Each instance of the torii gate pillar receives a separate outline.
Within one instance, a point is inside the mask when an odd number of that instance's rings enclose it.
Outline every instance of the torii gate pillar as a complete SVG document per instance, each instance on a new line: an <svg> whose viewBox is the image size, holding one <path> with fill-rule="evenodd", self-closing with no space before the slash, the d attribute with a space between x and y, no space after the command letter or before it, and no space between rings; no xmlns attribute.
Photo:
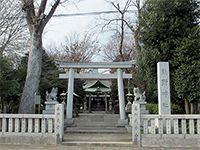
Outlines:
<svg viewBox="0 0 200 150"><path fill-rule="evenodd" d="M126 119L125 106L125 101L124 90L123 79L128 79L132 78L132 74L123 74L122 68L132 68L135 63L136 65L136 61L128 62L104 62L76 63L71 63L63 61L57 61L56 63L58 64L60 68L69 68L69 73L67 74L60 74L59 77L61 79L68 79L68 87L67 106L66 115L67 123L73 123L73 117L72 119L73 109L73 100L74 82L74 78L89 79L105 79L103 80L111 79L115 79L117 78L118 82L118 86L119 104L120 118L118 122L119 127L120 126L126 126L124 125L128 124L128 120ZM74 68L79 69L97 68L97 69L101 68L104 69L108 68L117 69L117 77L115 74L107 74L109 75L98 74L92 75L88 73L80 74L74 73Z"/></svg>
<svg viewBox="0 0 200 150"><path fill-rule="evenodd" d="M125 106L125 102L124 91L123 78L123 74L122 69L117 69L117 77L118 89L119 103L119 107L120 119L118 121L118 126L124 126L128 124L128 120L126 119Z"/></svg>
<svg viewBox="0 0 200 150"><path fill-rule="evenodd" d="M74 85L74 69L70 68L69 71L68 86L67 102L66 115L67 122L68 120L70 123L70 119L71 120L73 124L72 116L73 112L73 101Z"/></svg>

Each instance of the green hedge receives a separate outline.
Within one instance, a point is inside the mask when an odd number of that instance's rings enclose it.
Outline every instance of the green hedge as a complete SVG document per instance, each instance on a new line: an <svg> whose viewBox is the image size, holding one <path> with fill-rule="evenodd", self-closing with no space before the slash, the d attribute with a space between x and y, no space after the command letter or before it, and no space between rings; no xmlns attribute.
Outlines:
<svg viewBox="0 0 200 150"><path fill-rule="evenodd" d="M158 104L154 104L150 103L146 105L147 110L149 110L149 113L152 114L158 114ZM173 114L182 114L183 112L183 108L182 108L178 105L177 104L173 104L171 105L172 113Z"/></svg>

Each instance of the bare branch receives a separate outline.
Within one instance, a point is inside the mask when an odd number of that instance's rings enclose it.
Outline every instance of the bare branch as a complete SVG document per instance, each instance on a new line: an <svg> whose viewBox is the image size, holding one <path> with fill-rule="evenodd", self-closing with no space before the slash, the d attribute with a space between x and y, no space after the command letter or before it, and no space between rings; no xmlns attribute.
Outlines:
<svg viewBox="0 0 200 150"><path fill-rule="evenodd" d="M20 8L20 3L16 1L10 1L2 0L4 1L0 1L0 17L1 15L0 22L0 54L1 56L6 54L7 56L12 57L12 61L16 59L12 56L15 55L16 53L19 54L23 54L23 52L26 48L26 44L29 38L28 37L28 32L27 27Z"/></svg>
<svg viewBox="0 0 200 150"><path fill-rule="evenodd" d="M35 13L34 4L34 0L22 0L23 4L22 10L25 12L26 19L29 27L30 32L32 32L33 28L32 30L33 27L32 24L34 24Z"/></svg>
<svg viewBox="0 0 200 150"><path fill-rule="evenodd" d="M50 48L51 50L50 55L54 57L54 59L65 60L65 61L74 62L90 62L93 56L100 51L100 48L98 42L94 36L94 34L85 34L81 39L79 34L73 34L73 35L66 38L66 42L61 44L62 45L58 48Z"/></svg>
<svg viewBox="0 0 200 150"><path fill-rule="evenodd" d="M117 39L118 44L115 44L111 41L115 40L113 38L110 42L109 40L108 46L107 44L108 47L106 48L108 52L106 52L106 49L104 53L105 53L106 57L110 59L113 58L117 59L119 61L124 61L128 59L133 59L129 56L131 56L133 52L133 50L132 48L128 48L125 38L127 33L126 32L126 27L128 27L131 31L132 33L136 31L134 29L133 27L131 22L131 24L128 22L126 16L125 18L126 13L130 7L131 5L132 0L126 0L124 7L121 7L119 3L115 4L114 2L110 2L111 5L119 12L120 16L113 19L108 20L104 19L107 21L104 25L103 28L107 27L105 26L110 26L112 22L116 21L117 23L118 21L119 28L116 28L116 32L115 36L117 36L118 41ZM109 43L113 43L111 44L116 46L115 47L114 49ZM109 51L110 48L110 53Z"/></svg>
<svg viewBox="0 0 200 150"><path fill-rule="evenodd" d="M108 22L103 25L102 29L103 31L105 27L109 25L113 22L116 21L120 21L122 19L110 19L112 20L108 20Z"/></svg>
<svg viewBox="0 0 200 150"><path fill-rule="evenodd" d="M44 29L45 26L53 15L61 0L56 0L54 4L52 5L51 9L48 14L45 18L42 25Z"/></svg>
<svg viewBox="0 0 200 150"><path fill-rule="evenodd" d="M44 15L45 7L46 9L47 0L42 0L40 4L38 12L37 17L43 19L39 16Z"/></svg>
<svg viewBox="0 0 200 150"><path fill-rule="evenodd" d="M130 25L124 18L123 22L125 22L125 23L130 30L134 33L135 31L132 25Z"/></svg>
<svg viewBox="0 0 200 150"><path fill-rule="evenodd" d="M111 1L112 6L117 10L118 10L120 14L124 14L123 13L120 9L119 2L116 6L113 1L112 3Z"/></svg>
<svg viewBox="0 0 200 150"><path fill-rule="evenodd" d="M127 0L127 1L124 7L123 12L123 13L127 12L127 11L130 6L130 4L132 0Z"/></svg>

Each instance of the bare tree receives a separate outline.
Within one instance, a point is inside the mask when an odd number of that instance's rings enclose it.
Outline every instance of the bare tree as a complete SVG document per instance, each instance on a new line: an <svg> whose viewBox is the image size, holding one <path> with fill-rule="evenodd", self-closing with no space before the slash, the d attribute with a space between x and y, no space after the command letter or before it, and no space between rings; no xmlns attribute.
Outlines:
<svg viewBox="0 0 200 150"><path fill-rule="evenodd" d="M136 14L137 19L135 27L136 28L132 31L134 32L134 37L136 48L139 54L141 51L141 46L139 42L139 33L141 29L140 30L139 22L141 15L141 9L143 6L142 7L143 3L142 5L143 0L133 0L131 4L137 9Z"/></svg>
<svg viewBox="0 0 200 150"><path fill-rule="evenodd" d="M86 34L82 37L78 34L77 35L76 33L71 36L67 37L65 43L62 43L60 47L51 47L48 53L49 55L55 59L60 60L62 60L70 62L90 62L95 54L96 54L100 51L100 47L98 42L94 37L92 34Z"/></svg>
<svg viewBox="0 0 200 150"><path fill-rule="evenodd" d="M18 0L1 0L0 3L0 48L0 56L6 55L9 56L11 55L12 56L16 54L18 55L19 54L24 53L25 50L28 42L28 32L25 20L21 11L20 4Z"/></svg>
<svg viewBox="0 0 200 150"><path fill-rule="evenodd" d="M37 6L36 1L32 0L21 0L22 4L22 9L24 12L25 16L28 26L30 34L31 42L31 47L29 51L28 63L27 70L27 74L25 83L22 95L19 109L19 113L34 113L34 107L35 93L37 92L40 80L42 61L43 48L42 39L42 34L45 27L53 15L56 9L61 2L61 0L53 0L49 2L48 0L40 0L40 2ZM51 5L50 9L47 8L47 4Z"/></svg>
<svg viewBox="0 0 200 150"><path fill-rule="evenodd" d="M104 58L105 60L110 61L120 61L121 57L118 50L120 46L121 36L118 34L114 34L103 48ZM132 34L127 34L125 35L124 35L122 51L124 60L126 61L131 60L136 56L135 45L133 41L133 37Z"/></svg>
<svg viewBox="0 0 200 150"><path fill-rule="evenodd" d="M113 38L114 37L118 39L115 40L115 42L117 41L119 44L116 43L114 48L113 50L115 54L118 58L117 57L118 61L124 61L128 59L124 57L129 55L130 54L125 54L126 51L127 53L127 49L126 50L124 49L127 45L125 46L124 43L125 45L124 40L126 36L127 38L127 32L132 33L134 32L134 29L131 23L129 22L127 17L126 16L129 11L130 7L132 7L132 0L126 0L126 1L124 5L125 6L121 6L121 4L113 2L114 1L109 1L109 2L119 13L115 18L111 19L106 19L104 18L105 23L103 27L103 29L108 26L111 26L113 23L118 25L115 26L115 32L114 36L110 39L113 40ZM105 56L111 57L107 54L111 54L110 52L106 52L106 50L103 52L107 55ZM106 46L106 47L109 46L111 41L109 41L109 42ZM133 46L131 49L131 51L133 50ZM117 49L118 53L117 55L116 51ZM112 41L113 44L114 41ZM130 52L128 52L128 53L132 53ZM109 47L108 50L110 49ZM126 43L127 44L127 40ZM132 41L132 38L131 39ZM113 58L113 55L112 56Z"/></svg>
<svg viewBox="0 0 200 150"><path fill-rule="evenodd" d="M124 23L125 19L124 17L126 16L124 16L128 9L130 5L131 0L128 0L125 5L123 9L121 10L119 3L115 4L116 3L112 2L111 3L115 9L119 12L121 16L120 21L121 22L120 29L120 40L119 49L119 53L121 58L120 61L125 61L124 55L123 52L124 36L125 32L124 34L125 31L124 30L125 26L124 28L125 22Z"/></svg>

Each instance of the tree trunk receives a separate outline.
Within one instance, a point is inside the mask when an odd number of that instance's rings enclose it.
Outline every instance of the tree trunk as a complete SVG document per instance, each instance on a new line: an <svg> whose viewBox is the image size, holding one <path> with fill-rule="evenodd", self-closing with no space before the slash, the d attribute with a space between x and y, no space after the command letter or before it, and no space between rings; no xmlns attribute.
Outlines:
<svg viewBox="0 0 200 150"><path fill-rule="evenodd" d="M21 102L19 108L19 113L36 113L34 112L35 102L35 93L37 92L39 85L41 72L42 62L42 56L43 52L42 43L42 34L39 34L35 32L34 31L32 35L31 33L31 47L29 52L29 56L27 70L27 74L25 83L21 99Z"/></svg>
<svg viewBox="0 0 200 150"><path fill-rule="evenodd" d="M185 113L188 114L190 113L190 109L189 102L188 100L184 100L185 104Z"/></svg>
<svg viewBox="0 0 200 150"><path fill-rule="evenodd" d="M124 15L122 12L121 16L122 14L121 19L121 34L120 41L119 52L121 57L120 58L121 60L119 61L125 61L124 56L123 50L124 40Z"/></svg>
<svg viewBox="0 0 200 150"><path fill-rule="evenodd" d="M192 103L190 103L190 114L194 114L194 104Z"/></svg>

